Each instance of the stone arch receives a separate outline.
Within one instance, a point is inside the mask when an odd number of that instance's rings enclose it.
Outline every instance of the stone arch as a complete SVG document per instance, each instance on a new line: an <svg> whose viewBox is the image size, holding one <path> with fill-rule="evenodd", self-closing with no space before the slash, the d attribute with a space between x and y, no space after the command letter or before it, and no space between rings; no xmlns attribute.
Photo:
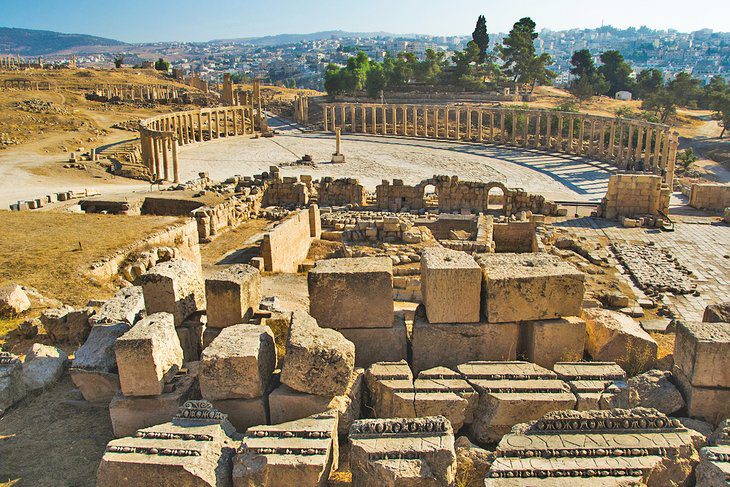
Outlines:
<svg viewBox="0 0 730 487"><path fill-rule="evenodd" d="M493 182L487 184L484 189L486 198L485 207L488 213L505 214L508 206L508 202L510 191L505 185L499 182Z"/></svg>

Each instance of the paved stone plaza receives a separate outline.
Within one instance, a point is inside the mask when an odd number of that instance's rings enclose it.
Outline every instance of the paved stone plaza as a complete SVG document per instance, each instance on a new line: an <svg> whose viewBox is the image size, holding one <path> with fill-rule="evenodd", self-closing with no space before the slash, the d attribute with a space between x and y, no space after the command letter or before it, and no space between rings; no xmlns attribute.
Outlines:
<svg viewBox="0 0 730 487"><path fill-rule="evenodd" d="M272 119L269 125L280 133L273 138L234 138L217 140L202 144L184 146L179 149L181 180L193 179L200 171L207 171L213 179L224 179L234 174L246 175L266 171L273 165L293 163L306 154L311 155L316 165L294 165L281 167L281 176L310 175L316 179L323 176L344 177L356 177L371 191L384 179L399 178L409 185L421 181L427 174L456 174L463 179L486 182L495 181L503 182L507 187L521 188L526 191L539 193L553 200L576 201L598 201L606 193L610 164L562 154L550 154L485 145L385 136L347 134L342 136L342 151L347 154L347 163L333 165L330 160L335 147L335 134L305 133Z"/></svg>

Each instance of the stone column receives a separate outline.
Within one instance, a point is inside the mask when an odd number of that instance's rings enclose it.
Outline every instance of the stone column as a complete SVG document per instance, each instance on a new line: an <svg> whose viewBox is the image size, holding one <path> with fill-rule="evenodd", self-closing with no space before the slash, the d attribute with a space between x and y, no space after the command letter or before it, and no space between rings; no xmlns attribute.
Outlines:
<svg viewBox="0 0 730 487"><path fill-rule="evenodd" d="M393 135L397 135L398 131L397 126L397 105L389 105L391 120L391 132Z"/></svg>
<svg viewBox="0 0 730 487"><path fill-rule="evenodd" d="M651 151L651 147L653 130L651 127L646 127L646 139L644 147L644 170L646 171L650 170Z"/></svg>
<svg viewBox="0 0 730 487"><path fill-rule="evenodd" d="M595 133L596 123L595 119L591 119L590 121L590 125L589 144L588 153L592 156L594 155L595 145L594 139L595 137Z"/></svg>
<svg viewBox="0 0 730 487"><path fill-rule="evenodd" d="M657 128L654 132L655 132L655 142L654 153L652 163L652 168L655 169L660 166L661 162L660 163L661 155L661 147L663 135L663 132Z"/></svg>
<svg viewBox="0 0 730 487"><path fill-rule="evenodd" d="M212 111L208 111L207 113L208 125L208 131L209 139L212 140L213 138L213 120Z"/></svg>
<svg viewBox="0 0 730 487"><path fill-rule="evenodd" d="M361 125L361 133L367 133L367 123L366 116L367 118L366 110L365 106L361 105L360 106L362 127Z"/></svg>
<svg viewBox="0 0 730 487"><path fill-rule="evenodd" d="M433 106L433 122L434 134L434 138L439 138L439 114L440 110L437 106Z"/></svg>
<svg viewBox="0 0 730 487"><path fill-rule="evenodd" d="M630 122L628 124L628 134L626 144L626 154L624 158L625 163L624 167L629 167L632 161L633 155L633 142L634 124Z"/></svg>
<svg viewBox="0 0 730 487"><path fill-rule="evenodd" d="M334 132L336 127L336 108L337 107L333 106L331 108L331 121L330 119L331 127L331 131Z"/></svg>
<svg viewBox="0 0 730 487"><path fill-rule="evenodd" d="M471 140L472 136L472 111L468 106L466 109L465 107L466 123L466 134L467 140Z"/></svg>
<svg viewBox="0 0 730 487"><path fill-rule="evenodd" d="M599 139L598 152L601 157L605 157L605 141L606 123L603 121L601 121L599 127L600 127L599 132Z"/></svg>
<svg viewBox="0 0 730 487"><path fill-rule="evenodd" d="M673 190L673 181L675 169L675 163L677 154L678 146L678 141L679 133L674 131L669 139L669 151L667 164L666 169L666 173L665 180L670 189Z"/></svg>
<svg viewBox="0 0 730 487"><path fill-rule="evenodd" d="M450 110L448 106L446 106L444 110L444 131L445 129L444 135L444 139L449 139L449 114Z"/></svg>
<svg viewBox="0 0 730 487"><path fill-rule="evenodd" d="M546 112L546 141L545 145L548 150L550 150L553 148L552 139L552 121L553 117L550 112Z"/></svg>
<svg viewBox="0 0 730 487"><path fill-rule="evenodd" d="M518 117L516 110L512 110L512 118L511 137L511 141L512 145L516 146L517 144Z"/></svg>
<svg viewBox="0 0 730 487"><path fill-rule="evenodd" d="M490 143L494 143L494 131L495 119L495 115L494 111L490 110L489 114L490 118L489 135L489 141Z"/></svg>
<svg viewBox="0 0 730 487"><path fill-rule="evenodd" d="M160 148L159 139L156 137L152 139L153 143L153 153L154 171L155 179L160 179L160 161L159 152Z"/></svg>
<svg viewBox="0 0 730 487"><path fill-rule="evenodd" d="M402 105L403 123L403 130L402 134L407 136L408 134L407 127L408 129L408 112L407 107L406 105Z"/></svg>
<svg viewBox="0 0 730 487"><path fill-rule="evenodd" d="M634 159L636 163L640 162L642 153L643 140L644 136L644 127L638 125L637 130L637 141L636 145L634 149Z"/></svg>
<svg viewBox="0 0 730 487"><path fill-rule="evenodd" d="M565 151L571 155L573 152L574 137L575 119L574 115L569 115L568 132L567 150Z"/></svg>
<svg viewBox="0 0 730 487"><path fill-rule="evenodd" d="M455 140L460 140L460 123L461 107L456 107L455 110L455 123L456 127L455 136Z"/></svg>
<svg viewBox="0 0 730 487"><path fill-rule="evenodd" d="M378 122L377 115L377 107L375 106L371 106L372 124L371 133L373 134L377 134L377 120Z"/></svg>
<svg viewBox="0 0 730 487"><path fill-rule="evenodd" d="M579 124L580 122L579 131L579 144L577 148L577 154L582 155L585 153L585 130L586 120L584 116L580 118Z"/></svg>
<svg viewBox="0 0 730 487"><path fill-rule="evenodd" d="M477 138L479 142L483 142L483 119L484 111L480 109L477 111L478 115L478 136Z"/></svg>
<svg viewBox="0 0 730 487"><path fill-rule="evenodd" d="M614 160L616 151L615 153L616 132L617 126L616 122L612 120L610 127L609 141L608 152L608 156L610 160Z"/></svg>
<svg viewBox="0 0 730 487"><path fill-rule="evenodd" d="M172 154L173 176L173 183L180 183L179 174L179 165L178 156L177 145L173 139L172 148Z"/></svg>
<svg viewBox="0 0 730 487"><path fill-rule="evenodd" d="M536 116L536 122L535 135L534 146L535 148L539 148L541 144L541 114L539 111Z"/></svg>
<svg viewBox="0 0 730 487"><path fill-rule="evenodd" d="M616 148L616 154L615 161L618 167L621 167L624 157L623 143L624 141L624 126L623 122L619 122L617 126L618 136L618 142Z"/></svg>
<svg viewBox="0 0 730 487"><path fill-rule="evenodd" d="M556 142L557 146L557 152L563 152L563 140L564 122L564 118L561 113L558 117L557 138Z"/></svg>
<svg viewBox="0 0 730 487"><path fill-rule="evenodd" d="M164 176L164 180L169 181L169 162L168 153L171 137L166 135L161 140L162 146L163 162L164 166L163 168Z"/></svg>
<svg viewBox="0 0 730 487"><path fill-rule="evenodd" d="M383 135L387 135L387 109L386 105L381 105L380 108L382 123L381 132L379 132Z"/></svg>
<svg viewBox="0 0 730 487"><path fill-rule="evenodd" d="M346 131L346 107L344 103L343 102L340 106L341 118L341 128Z"/></svg>
<svg viewBox="0 0 730 487"><path fill-rule="evenodd" d="M328 116L329 106L324 104L323 109L323 127L324 131L328 131Z"/></svg>
<svg viewBox="0 0 730 487"><path fill-rule="evenodd" d="M423 106L423 136L427 138L429 137L428 115L428 111L429 107L427 105Z"/></svg>

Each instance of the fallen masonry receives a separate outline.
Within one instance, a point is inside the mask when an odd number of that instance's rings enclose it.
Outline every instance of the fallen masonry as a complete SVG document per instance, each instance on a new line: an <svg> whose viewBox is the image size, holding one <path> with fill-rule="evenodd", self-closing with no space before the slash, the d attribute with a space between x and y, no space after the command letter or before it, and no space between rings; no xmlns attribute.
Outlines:
<svg viewBox="0 0 730 487"><path fill-rule="evenodd" d="M454 448L454 434L450 422L443 416L428 416L419 418L371 419L356 421L350 429L349 435L350 457L350 467L352 474L352 486L359 487L378 485L414 485L434 487L454 484L456 471L456 456Z"/></svg>
<svg viewBox="0 0 730 487"><path fill-rule="evenodd" d="M689 431L677 420L651 409L636 408L631 410L615 409L608 411L564 411L548 413L536 421L519 425L501 439L496 452L497 456L487 474L486 486L526 486L546 483L545 479L554 479L552 486L564 481L562 477L585 479L587 485L646 485L650 486L681 485L687 481L698 459Z"/></svg>
<svg viewBox="0 0 730 487"><path fill-rule="evenodd" d="M641 288L650 295L656 295L660 293L669 292L676 294L685 294L692 293L696 287L689 278L690 271L679 263L678 259L665 249L657 248L653 246L630 244L613 244L612 248L618 259L625 267Z"/></svg>
<svg viewBox="0 0 730 487"><path fill-rule="evenodd" d="M120 485L168 485L231 486L231 460L235 450L234 429L223 414L218 411L207 401L193 400L183 403L171 421L140 429L127 437L112 440L107 446L97 473L97 486L102 487L116 487Z"/></svg>
<svg viewBox="0 0 730 487"><path fill-rule="evenodd" d="M555 364L553 369L559 378L567 382L577 400L576 410L581 411L629 407L629 393L625 371L614 362L564 362Z"/></svg>

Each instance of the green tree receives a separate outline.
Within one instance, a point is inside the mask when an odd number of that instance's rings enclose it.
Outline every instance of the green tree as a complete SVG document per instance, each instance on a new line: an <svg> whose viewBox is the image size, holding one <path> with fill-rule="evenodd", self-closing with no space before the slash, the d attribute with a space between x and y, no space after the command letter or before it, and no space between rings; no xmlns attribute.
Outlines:
<svg viewBox="0 0 730 487"><path fill-rule="evenodd" d="M579 78L589 78L596 75L596 69L593 58L588 49L584 49L574 52L571 58L571 62L572 68L570 68L570 73Z"/></svg>
<svg viewBox="0 0 730 487"><path fill-rule="evenodd" d="M659 116L661 123L667 123L669 119L676 111L677 107L683 107L696 105L697 101L701 94L700 85L700 81L687 73L683 72L677 75L675 79L663 86L653 94L645 97L641 107L655 113Z"/></svg>
<svg viewBox="0 0 730 487"><path fill-rule="evenodd" d="M726 90L724 94L717 96L712 103L712 108L714 111L713 117L717 120L722 128L719 138L723 137L728 127L730 127L730 90Z"/></svg>
<svg viewBox="0 0 730 487"><path fill-rule="evenodd" d="M635 97L643 100L650 96L659 92L664 86L664 81L662 72L657 69L652 69L648 70L644 69L638 74L634 91Z"/></svg>
<svg viewBox="0 0 730 487"><path fill-rule="evenodd" d="M343 81L342 70L336 65L332 63L327 65L324 76L324 86L326 91L330 97L343 93L345 88Z"/></svg>
<svg viewBox="0 0 730 487"><path fill-rule="evenodd" d="M168 72L170 68L170 63L162 58L159 58L155 63L154 68L159 71Z"/></svg>
<svg viewBox="0 0 730 487"><path fill-rule="evenodd" d="M387 83L387 78L382 66L377 63L372 63L366 77L365 87L368 94L373 99L377 98L381 91L385 90Z"/></svg>
<svg viewBox="0 0 730 487"><path fill-rule="evenodd" d="M503 72L515 82L532 84L532 90L539 83L548 84L556 75L546 67L553 63L549 54L536 55L534 42L538 35L535 29L536 25L532 19L525 17L516 22L500 47L500 55L504 63L502 67Z"/></svg>
<svg viewBox="0 0 730 487"><path fill-rule="evenodd" d="M117 54L119 55L114 56L113 60L115 68L120 68L122 67L125 60L125 55L123 54Z"/></svg>
<svg viewBox="0 0 730 487"><path fill-rule="evenodd" d="M479 52L479 46L473 41L469 41L465 49L461 51L456 51L452 57L455 66L452 74L453 78L452 83L467 89L478 89L483 87L483 76L480 76L480 71L478 66Z"/></svg>
<svg viewBox="0 0 730 487"><path fill-rule="evenodd" d="M622 54L616 50L609 50L601 54L600 58L602 65L597 69L599 74L601 74L609 86L606 94L613 98L618 91L633 91L634 84L630 76L633 71L631 67L625 60Z"/></svg>
<svg viewBox="0 0 730 487"><path fill-rule="evenodd" d="M575 96L582 102L596 95L604 94L608 89L608 84L602 75L598 71L589 50L585 49L574 52L571 58L571 66L570 73L577 77L572 81L570 88L571 93Z"/></svg>
<svg viewBox="0 0 730 487"><path fill-rule="evenodd" d="M487 50L489 46L489 36L487 30L485 15L479 15L475 28L472 34L472 39L479 49L478 64L484 64L487 58Z"/></svg>

